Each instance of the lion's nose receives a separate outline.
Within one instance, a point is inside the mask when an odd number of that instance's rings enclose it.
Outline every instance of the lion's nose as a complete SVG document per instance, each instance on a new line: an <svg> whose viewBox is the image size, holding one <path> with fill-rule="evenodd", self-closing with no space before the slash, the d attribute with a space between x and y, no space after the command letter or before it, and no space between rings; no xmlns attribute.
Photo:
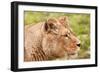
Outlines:
<svg viewBox="0 0 100 73"><path fill-rule="evenodd" d="M80 47L80 43L78 43L77 46Z"/></svg>

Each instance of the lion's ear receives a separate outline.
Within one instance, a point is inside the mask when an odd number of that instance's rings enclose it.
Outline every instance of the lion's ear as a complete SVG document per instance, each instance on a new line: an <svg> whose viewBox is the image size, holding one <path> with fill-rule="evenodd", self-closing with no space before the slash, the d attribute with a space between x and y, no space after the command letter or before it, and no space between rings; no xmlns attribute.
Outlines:
<svg viewBox="0 0 100 73"><path fill-rule="evenodd" d="M50 30L54 29L56 21L55 19L51 18L49 18L45 23L45 29L46 31L50 31Z"/></svg>
<svg viewBox="0 0 100 73"><path fill-rule="evenodd" d="M59 22L62 24L69 24L68 20L69 22L69 20L67 16L63 16L59 18Z"/></svg>

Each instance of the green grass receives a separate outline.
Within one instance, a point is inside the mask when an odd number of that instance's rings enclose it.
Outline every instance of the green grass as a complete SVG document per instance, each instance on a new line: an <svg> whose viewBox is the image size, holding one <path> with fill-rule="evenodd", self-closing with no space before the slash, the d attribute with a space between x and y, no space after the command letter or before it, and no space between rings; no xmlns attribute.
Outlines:
<svg viewBox="0 0 100 73"><path fill-rule="evenodd" d="M25 13L24 21L26 26L27 25L34 23L34 24L39 22L44 21L48 18L53 17L57 18L61 16L68 16L70 21L70 25L73 30L76 34L80 40L81 41L81 45L80 49L81 49L79 53L79 58L83 59L84 58L90 58L90 54L86 52L89 52L90 50L90 15L88 14L82 14L68 13L60 13L46 12L39 12L25 11L24 15Z"/></svg>

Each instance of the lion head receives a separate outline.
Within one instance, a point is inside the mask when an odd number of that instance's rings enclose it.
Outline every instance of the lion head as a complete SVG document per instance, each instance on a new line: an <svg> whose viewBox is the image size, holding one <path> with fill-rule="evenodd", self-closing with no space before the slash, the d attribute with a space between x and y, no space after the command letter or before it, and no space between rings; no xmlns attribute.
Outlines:
<svg viewBox="0 0 100 73"><path fill-rule="evenodd" d="M76 56L78 53L80 45L80 41L77 37L73 31L70 26L68 17L64 16L56 19L54 18L50 18L45 22L44 29L45 32L42 43L43 47L43 49L47 55L51 58L61 58L66 56L66 58L72 58L72 56Z"/></svg>

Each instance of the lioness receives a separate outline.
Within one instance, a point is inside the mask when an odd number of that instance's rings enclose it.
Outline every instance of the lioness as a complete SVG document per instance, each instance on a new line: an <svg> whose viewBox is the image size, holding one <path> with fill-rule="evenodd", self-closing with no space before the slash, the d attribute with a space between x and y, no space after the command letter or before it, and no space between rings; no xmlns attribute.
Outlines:
<svg viewBox="0 0 100 73"><path fill-rule="evenodd" d="M69 25L68 18L69 17L64 16L59 18L58 19L52 18L47 19L45 22L41 22L34 25L26 26L25 27L25 46L24 53L25 51L24 56L24 61L38 61L51 60L63 58L68 59L73 58L74 55L74 59L78 53L80 45L80 41L79 40L73 32Z"/></svg>

